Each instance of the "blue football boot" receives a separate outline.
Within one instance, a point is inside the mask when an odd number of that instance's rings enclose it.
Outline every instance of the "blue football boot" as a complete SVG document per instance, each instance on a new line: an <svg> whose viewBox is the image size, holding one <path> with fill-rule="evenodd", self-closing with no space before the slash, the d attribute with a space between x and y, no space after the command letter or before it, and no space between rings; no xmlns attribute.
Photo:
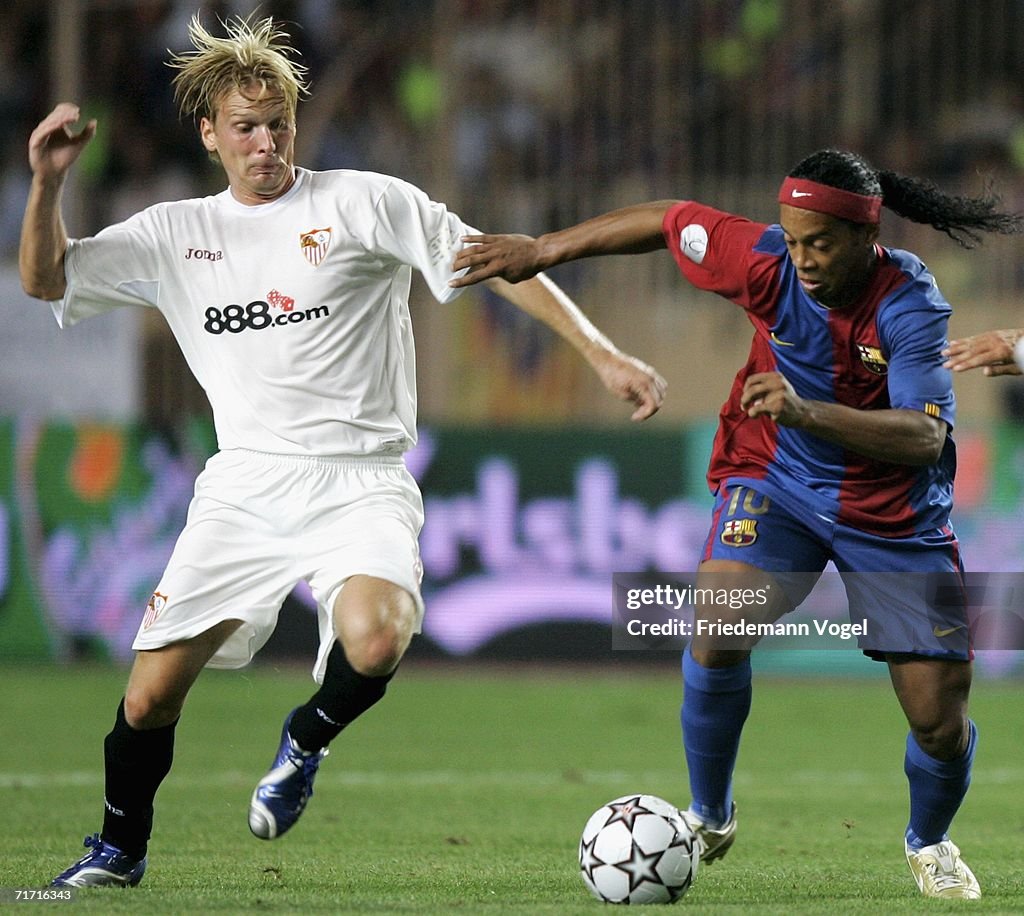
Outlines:
<svg viewBox="0 0 1024 916"><path fill-rule="evenodd" d="M289 725L295 710L284 721L279 748L269 771L257 785L251 798L248 821L250 829L255 836L262 839L274 839L282 835L297 822L313 793L313 782L321 762L328 754L328 748L313 752L305 751L296 744L289 734Z"/></svg>
<svg viewBox="0 0 1024 916"><path fill-rule="evenodd" d="M147 861L146 856L139 860L131 858L116 847L104 842L98 833L84 839L84 845L91 850L74 864L55 878L50 885L54 887L134 886L140 882L146 869Z"/></svg>

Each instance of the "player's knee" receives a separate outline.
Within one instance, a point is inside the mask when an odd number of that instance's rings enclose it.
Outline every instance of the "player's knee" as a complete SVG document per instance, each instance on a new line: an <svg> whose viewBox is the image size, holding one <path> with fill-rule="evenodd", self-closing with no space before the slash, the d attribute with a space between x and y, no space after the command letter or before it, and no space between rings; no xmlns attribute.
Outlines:
<svg viewBox="0 0 1024 916"><path fill-rule="evenodd" d="M360 674L370 677L378 677L391 673L399 663L411 641L412 629L406 626L399 620L384 625L362 635L357 639L351 640L343 645L351 667Z"/></svg>
<svg viewBox="0 0 1024 916"><path fill-rule="evenodd" d="M408 608L403 601L398 603L387 613L373 618L372 622L364 620L363 626L347 627L342 635L342 645L353 669L363 675L373 677L386 675L395 669L409 646L415 629L416 610L410 599Z"/></svg>
<svg viewBox="0 0 1024 916"><path fill-rule="evenodd" d="M412 596L396 586L361 594L353 590L347 597L349 601L336 612L338 638L353 669L364 676L384 676L395 669L410 644L418 619L418 608Z"/></svg>
<svg viewBox="0 0 1024 916"><path fill-rule="evenodd" d="M179 718L183 706L184 698L172 693L150 689L146 687L129 685L124 698L125 721L134 729L143 730L162 727L172 724Z"/></svg>
<svg viewBox="0 0 1024 916"><path fill-rule="evenodd" d="M964 754L969 738L969 728L965 716L930 719L912 723L911 728L914 739L922 751L931 757L940 760L952 760Z"/></svg>

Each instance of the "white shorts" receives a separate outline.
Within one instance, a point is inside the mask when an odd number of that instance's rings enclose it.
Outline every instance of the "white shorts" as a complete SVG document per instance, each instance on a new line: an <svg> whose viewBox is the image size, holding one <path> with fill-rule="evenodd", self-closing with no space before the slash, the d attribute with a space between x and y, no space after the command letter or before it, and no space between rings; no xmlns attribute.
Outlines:
<svg viewBox="0 0 1024 916"><path fill-rule="evenodd" d="M419 608L418 633L423 613L418 536L424 520L420 490L400 457L350 457L328 458L278 455L235 449L215 453L197 479L184 528L144 616L132 647L137 650L154 649L199 635L224 620L235 619L243 622L207 664L213 668L238 668L247 665L273 634L283 600L302 579L308 583L318 606L320 646L313 677L320 682L335 635L332 608L347 578L361 573L391 581L411 594Z"/></svg>

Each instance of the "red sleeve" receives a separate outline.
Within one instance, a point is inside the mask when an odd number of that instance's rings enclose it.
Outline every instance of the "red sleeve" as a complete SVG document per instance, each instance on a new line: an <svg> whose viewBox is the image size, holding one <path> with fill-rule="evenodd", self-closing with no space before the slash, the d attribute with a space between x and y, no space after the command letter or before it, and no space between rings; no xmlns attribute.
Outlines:
<svg viewBox="0 0 1024 916"><path fill-rule="evenodd" d="M663 230L668 247L682 273L690 283L699 289L716 293L750 310L756 311L776 273L778 258L774 253L755 251L768 226L691 201L683 201L668 209L663 222Z"/></svg>

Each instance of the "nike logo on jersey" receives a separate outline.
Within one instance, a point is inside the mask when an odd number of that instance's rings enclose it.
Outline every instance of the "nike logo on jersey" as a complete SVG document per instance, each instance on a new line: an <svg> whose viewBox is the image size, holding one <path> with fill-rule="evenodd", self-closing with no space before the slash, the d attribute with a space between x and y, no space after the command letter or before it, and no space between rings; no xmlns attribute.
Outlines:
<svg viewBox="0 0 1024 916"><path fill-rule="evenodd" d="M939 638L947 636L964 627L963 625L959 625L948 628L940 628L936 625L933 629L933 635Z"/></svg>
<svg viewBox="0 0 1024 916"><path fill-rule="evenodd" d="M792 198L800 198L812 196L812 192L803 192L793 189L791 193Z"/></svg>
<svg viewBox="0 0 1024 916"><path fill-rule="evenodd" d="M780 346L787 347L794 346L794 343L781 340L780 337L779 339L773 330L770 335L772 342Z"/></svg>

